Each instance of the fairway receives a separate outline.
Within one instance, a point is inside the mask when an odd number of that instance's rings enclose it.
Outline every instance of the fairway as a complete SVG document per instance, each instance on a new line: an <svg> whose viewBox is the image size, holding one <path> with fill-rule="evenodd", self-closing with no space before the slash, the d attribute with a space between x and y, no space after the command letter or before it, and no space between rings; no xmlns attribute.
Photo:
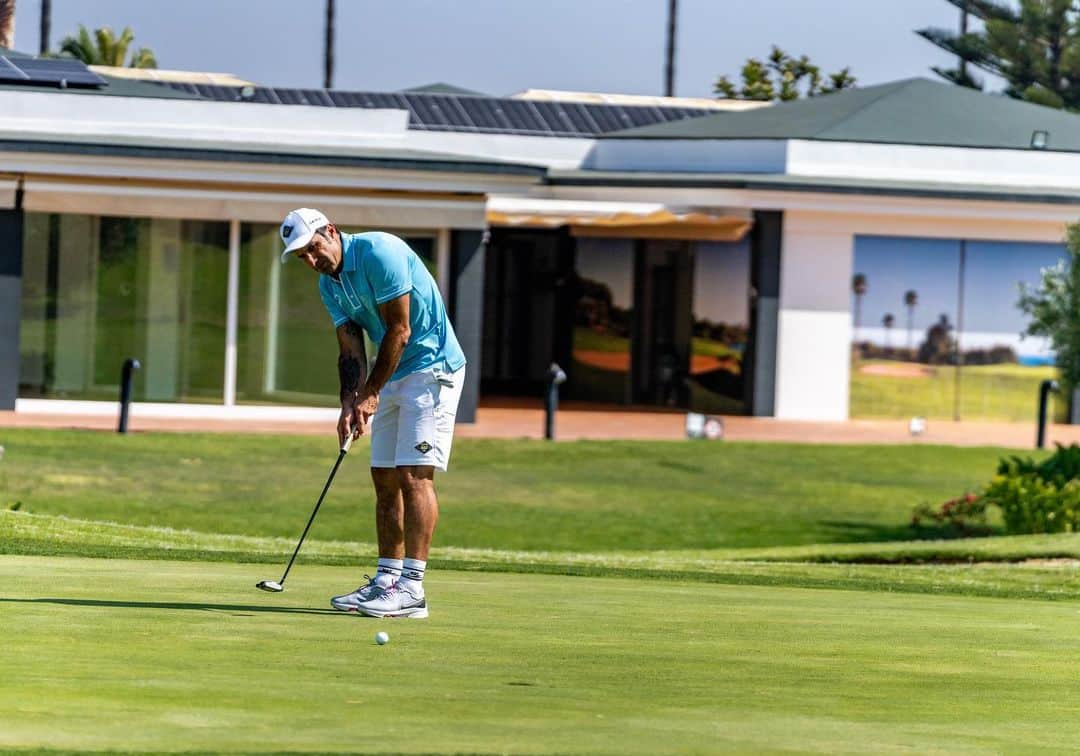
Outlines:
<svg viewBox="0 0 1080 756"><path fill-rule="evenodd" d="M309 565L296 573L284 594L267 597L252 587L272 566L0 556L0 609L11 632L0 651L6 681L0 688L0 746L65 749L422 752L627 753L745 751L759 752L1018 751L1059 747L1080 740L1080 703L1073 694L1080 669L1077 604L1069 603L686 583L638 579L440 572L430 580L433 611L430 621L376 621L324 610L327 595L353 581L355 570ZM392 635L389 646L375 646L372 635L381 628Z"/></svg>

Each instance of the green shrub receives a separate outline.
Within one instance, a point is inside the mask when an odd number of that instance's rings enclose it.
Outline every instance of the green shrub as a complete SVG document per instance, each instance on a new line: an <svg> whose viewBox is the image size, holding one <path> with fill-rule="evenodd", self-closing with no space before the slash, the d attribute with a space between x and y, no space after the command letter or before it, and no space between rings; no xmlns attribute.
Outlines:
<svg viewBox="0 0 1080 756"><path fill-rule="evenodd" d="M1000 510L1006 533L1013 534L1056 533L1080 531L1080 445L1074 444L1067 447L1059 445L1055 453L1041 462L1013 456L1000 460L995 478L978 494L969 494L945 503L937 511L921 505L913 514L913 525L918 526L924 518L948 525L961 532L974 530L985 521L985 514L989 507L996 507Z"/></svg>
<svg viewBox="0 0 1080 756"><path fill-rule="evenodd" d="M1055 453L1040 463L1014 456L1001 461L996 475L981 496L988 504L1000 508L1007 533L1013 534L1071 532L1080 530L1080 446L1074 444L1067 447L1059 445Z"/></svg>

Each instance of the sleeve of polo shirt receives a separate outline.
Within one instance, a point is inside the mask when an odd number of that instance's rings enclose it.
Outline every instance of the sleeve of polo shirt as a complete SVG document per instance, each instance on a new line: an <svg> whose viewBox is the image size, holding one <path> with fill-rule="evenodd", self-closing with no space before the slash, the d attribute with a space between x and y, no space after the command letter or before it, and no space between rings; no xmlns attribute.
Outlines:
<svg viewBox="0 0 1080 756"><path fill-rule="evenodd" d="M370 283L376 300L376 304L380 305L410 292L413 286L409 263L410 249L404 241L392 236L387 236L379 243L374 245L368 254L363 257L364 273Z"/></svg>
<svg viewBox="0 0 1080 756"><path fill-rule="evenodd" d="M344 312L338 303L321 280L320 281L319 290L321 298L325 308L333 321L335 329L349 320L349 316Z"/></svg>

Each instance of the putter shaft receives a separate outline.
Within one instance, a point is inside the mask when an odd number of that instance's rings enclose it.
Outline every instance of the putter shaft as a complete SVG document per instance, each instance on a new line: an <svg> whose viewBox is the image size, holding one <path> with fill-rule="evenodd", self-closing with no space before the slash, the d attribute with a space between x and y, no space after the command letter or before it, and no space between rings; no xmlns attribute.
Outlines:
<svg viewBox="0 0 1080 756"><path fill-rule="evenodd" d="M346 440L330 473L322 491L285 570L278 584L283 589L284 583L299 552L303 542L318 512L322 502L333 481L340 464L348 452L352 442L352 434Z"/></svg>

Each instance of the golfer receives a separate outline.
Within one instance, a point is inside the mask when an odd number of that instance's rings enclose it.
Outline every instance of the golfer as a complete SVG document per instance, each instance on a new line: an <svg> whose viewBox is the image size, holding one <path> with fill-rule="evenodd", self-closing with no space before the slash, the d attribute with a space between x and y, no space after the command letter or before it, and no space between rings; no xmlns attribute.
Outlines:
<svg viewBox="0 0 1080 756"><path fill-rule="evenodd" d="M341 410L337 428L339 441L371 433L371 471L376 497L376 522L379 557L374 577L352 592L331 598L333 608L376 617L428 617L428 610L423 583L430 545L439 513L434 481L435 470L447 470L466 360L449 321L437 285L416 253L401 238L382 232L343 234L320 211L303 207L288 213L279 232L285 245L282 262L294 255L319 274L319 293L337 331ZM376 346L375 361L369 372L364 335Z"/></svg>

